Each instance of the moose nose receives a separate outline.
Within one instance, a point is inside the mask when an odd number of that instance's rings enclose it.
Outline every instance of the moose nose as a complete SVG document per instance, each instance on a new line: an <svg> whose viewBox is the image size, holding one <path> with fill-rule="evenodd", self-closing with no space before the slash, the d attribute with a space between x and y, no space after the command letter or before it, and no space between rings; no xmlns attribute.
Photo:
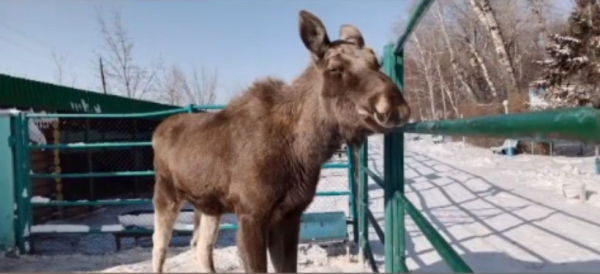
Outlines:
<svg viewBox="0 0 600 274"><path fill-rule="evenodd" d="M390 98L381 94L378 99L374 107L376 112L375 115L378 121L384 126L399 126L407 123L410 117L411 113L411 109L402 98Z"/></svg>

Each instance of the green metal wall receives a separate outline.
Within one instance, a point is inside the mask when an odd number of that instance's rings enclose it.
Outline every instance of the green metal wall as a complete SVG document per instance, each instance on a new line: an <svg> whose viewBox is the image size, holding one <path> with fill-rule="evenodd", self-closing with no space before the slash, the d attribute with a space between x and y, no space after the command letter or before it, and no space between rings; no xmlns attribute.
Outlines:
<svg viewBox="0 0 600 274"><path fill-rule="evenodd" d="M133 99L112 95L106 95L101 93L77 89L36 81L0 74L0 108L5 107L30 108L52 112L98 113L125 113L148 112L159 111L178 108L180 107Z"/></svg>
<svg viewBox="0 0 600 274"><path fill-rule="evenodd" d="M13 155L10 144L11 128L11 120L9 116L0 116L0 252L8 252L13 250L15 246L14 223L14 182Z"/></svg>

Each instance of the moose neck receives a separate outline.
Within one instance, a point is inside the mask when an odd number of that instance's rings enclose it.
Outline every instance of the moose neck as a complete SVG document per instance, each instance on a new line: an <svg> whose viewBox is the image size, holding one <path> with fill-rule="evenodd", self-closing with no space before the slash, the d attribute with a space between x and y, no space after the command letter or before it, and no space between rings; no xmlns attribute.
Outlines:
<svg viewBox="0 0 600 274"><path fill-rule="evenodd" d="M327 106L321 96L321 91L323 84L323 78L321 74L312 63L292 84L292 92L299 95L295 103L299 108L296 114L298 115L296 119L297 123L293 130L293 134L294 138L292 144L295 157L298 163L308 168L321 168L321 165L325 163L341 145L343 140L339 132L339 127L336 122L335 118L327 114Z"/></svg>

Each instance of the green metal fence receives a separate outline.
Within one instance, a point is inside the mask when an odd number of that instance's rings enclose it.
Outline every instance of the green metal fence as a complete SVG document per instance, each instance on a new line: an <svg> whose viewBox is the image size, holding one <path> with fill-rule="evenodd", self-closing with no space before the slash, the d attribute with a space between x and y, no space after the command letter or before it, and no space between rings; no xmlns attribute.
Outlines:
<svg viewBox="0 0 600 274"><path fill-rule="evenodd" d="M359 199L358 213L359 243L362 255L368 260L373 272L379 271L373 256L369 240L369 226L373 227L380 241L384 243L385 253L385 272L409 272L406 262L406 233L404 224L406 213L412 219L444 261L448 264L451 270L457 273L472 273L473 271L450 245L405 196L404 187L404 133L436 134L454 136L464 136L473 135L489 137L517 138L523 140L545 141L560 140L574 140L600 144L600 110L583 107L570 109L542 111L537 112L441 121L413 123L406 125L397 131L384 136L384 177L380 177L367 166L368 143L363 144L359 153L359 185L358 189ZM404 92L404 46L421 19L433 2L433 0L422 0L410 18L407 28L395 45L387 45L384 50L383 64L385 72ZM368 184L369 178L384 189L385 207L385 229L380 227L369 207Z"/></svg>
<svg viewBox="0 0 600 274"><path fill-rule="evenodd" d="M15 198L17 202L16 238L18 248L21 253L32 253L36 241L33 237L63 234L110 234L120 237L131 235L149 235L153 230L145 228L125 226L117 222L97 224L88 224L80 222L72 222L67 218L54 222L38 223L33 216L42 209L93 208L112 208L126 206L140 206L148 212L152 205L151 195L135 195L129 198L105 199L101 197L83 200L79 198L75 200L68 197L33 197L35 180L59 180L55 183L64 185L66 180L72 180L71 185L91 184L90 186L106 184L116 187L144 178L151 191L154 173L151 167L151 162L144 158L146 165L141 165L147 170L135 170L135 165L131 164L118 170L100 171L91 168L92 161L102 157L111 162L122 161L126 154L107 155L98 153L105 151L130 151L140 149L147 149L145 157L151 159L151 143L148 132L143 136L137 136L128 129L134 119L144 119L152 122L147 128L151 129L163 119L170 115L181 113L222 109L225 106L190 106L185 108L145 113L121 114L50 114L20 113L14 120L15 143L14 143L16 171L15 188ZM337 178L341 179L337 184L318 191L316 203L321 199L321 206L316 205L315 214L330 210L333 206L326 204L339 197L346 197L350 220L342 219L343 223L355 224L356 208L354 204L355 181L352 175L353 165L352 157L347 157L348 161L342 158L326 163L323 168L336 173ZM60 141L50 144L32 144L29 140L28 120L40 118L54 118L59 120L63 126L68 123L71 127L78 127L84 134L82 142L66 143ZM65 164L63 168L54 169L50 172L33 172L32 167L31 151L86 151L95 154L88 157L88 169L84 172L64 172L65 166L74 165L72 161ZM94 133L92 127L100 125L99 121L104 121L101 125L113 127L112 133L124 133L108 141L104 141L106 136L99 137L100 133ZM221 224L221 230L237 230L237 222ZM175 234L190 234L192 226L175 228ZM120 121L129 121L127 125L117 127ZM350 147L346 155L353 155ZM92 138L93 133L99 138ZM125 137L127 141L119 141ZM120 246L119 238L116 246ZM357 227L353 232L358 233ZM315 207L315 202L310 206Z"/></svg>
<svg viewBox="0 0 600 274"><path fill-rule="evenodd" d="M379 271L373 256L369 240L369 228L373 227L380 241L384 244L385 256L385 272L409 272L406 262L406 242L405 219L407 214L427 238L438 253L454 272L469 273L473 271L406 197L404 190L404 133L440 134L461 136L470 135L527 139L539 141L560 139L565 140L577 140L600 144L600 111L592 108L575 108L564 110L557 110L443 121L408 124L397 131L384 136L384 177L380 177L367 166L368 143L364 143L358 153L358 162L355 163L352 151L349 147L347 163L326 164L323 168L337 168L348 169L350 186L347 191L337 191L317 192L321 196L350 195L352 222L354 226L354 241L358 240L361 255L367 258L373 272ZM54 233L42 230L32 230L34 208L44 207L95 206L110 206L140 204L150 204L150 199L135 199L112 201L32 201L29 196L32 191L32 180L42 178L91 178L114 177L139 177L155 175L151 170L104 172L39 174L30 172L31 166L30 151L38 149L67 150L149 147L150 141L87 143L43 145L29 145L27 125L28 120L36 117L73 119L144 118L160 118L171 114L194 111L195 107L191 106L187 108L150 113L130 114L126 115L118 114L20 114L15 120L14 131L20 138L16 139L15 147L16 169L16 193L15 198L18 202L16 233L19 250L23 252L30 250L30 235L35 234ZM434 0L422 0L411 17L407 28L396 44L385 46L383 63L385 71L400 88L404 91L404 45L422 17ZM369 207L368 184L370 179L384 189L385 215L385 227L381 228ZM87 228L71 228L68 232L85 233L111 233L118 229L122 233L149 233L149 230L125 229L111 227ZM222 225L222 230L236 230L236 225ZM355 190L354 174L358 174L358 188ZM357 191L358 199L353 196ZM207 109L220 107L203 107Z"/></svg>

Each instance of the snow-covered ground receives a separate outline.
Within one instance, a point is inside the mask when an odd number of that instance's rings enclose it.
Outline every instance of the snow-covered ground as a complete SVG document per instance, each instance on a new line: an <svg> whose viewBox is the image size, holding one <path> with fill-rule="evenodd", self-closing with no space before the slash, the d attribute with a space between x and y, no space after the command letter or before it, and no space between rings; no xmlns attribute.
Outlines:
<svg viewBox="0 0 600 274"><path fill-rule="evenodd" d="M598 196L600 177L594 173L594 157L577 158L522 155L511 157L492 154L489 149L464 146L460 142L436 144L423 140L408 142L406 148L405 175L407 179L406 193L409 198L425 215L476 272L597 272L600 267L600 200ZM447 267L414 224L407 221L408 239L408 267L414 272L450 272ZM575 185L585 183L588 193L587 202L583 203L576 199L563 197L562 184ZM383 192L379 190L371 193L371 197L382 197ZM377 152L382 148L381 142L373 142ZM383 203L381 198L373 206L382 209ZM384 213L380 210L377 218L382 218ZM375 166L382 166L380 160Z"/></svg>
<svg viewBox="0 0 600 274"><path fill-rule="evenodd" d="M600 177L594 174L593 158L559 157L520 155L510 157L492 154L489 150L456 143L433 144L428 140L407 142L405 168L407 196L423 213L476 272L594 272L600 269L600 204L599 191ZM137 247L102 255L23 256L18 259L0 258L0 272L50 271L139 272L151 270L150 242ZM299 272L364 272L369 270L355 262L348 262L343 248L302 245L299 260ZM408 241L408 265L412 272L450 272L447 267L412 221L407 221ZM241 272L233 233L224 231L221 235L215 253L215 263L218 272ZM185 239L180 246L172 248L166 264L167 272L193 272L196 266ZM383 174L383 149L382 138L378 136L370 139L369 152L369 165L376 173ZM383 228L383 191L372 181L370 185L371 209ZM561 191L564 183L571 185L585 183L588 194L587 201L583 203L576 199L564 197ZM319 190L341 190L347 185L343 173L333 174L329 170L323 177L336 177L336 180L324 180ZM316 201L311 210L324 210L324 205L333 210L348 210L346 200ZM377 262L383 271L383 248L373 230L369 235Z"/></svg>

